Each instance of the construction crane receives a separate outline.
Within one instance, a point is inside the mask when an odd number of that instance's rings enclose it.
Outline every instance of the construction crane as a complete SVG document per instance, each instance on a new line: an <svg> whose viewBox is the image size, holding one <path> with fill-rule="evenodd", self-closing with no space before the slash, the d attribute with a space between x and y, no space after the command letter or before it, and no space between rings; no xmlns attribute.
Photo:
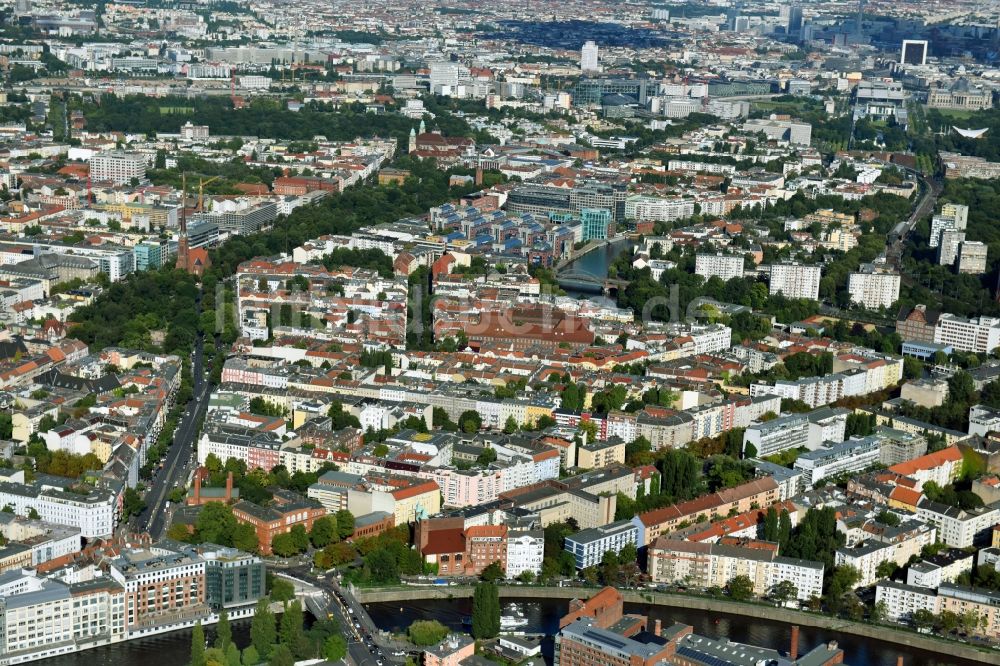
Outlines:
<svg viewBox="0 0 1000 666"><path fill-rule="evenodd" d="M198 203L196 211L199 213L203 212L203 204L204 186L209 184L221 177L219 174L210 178L205 179L203 178L199 178L199 186Z"/></svg>

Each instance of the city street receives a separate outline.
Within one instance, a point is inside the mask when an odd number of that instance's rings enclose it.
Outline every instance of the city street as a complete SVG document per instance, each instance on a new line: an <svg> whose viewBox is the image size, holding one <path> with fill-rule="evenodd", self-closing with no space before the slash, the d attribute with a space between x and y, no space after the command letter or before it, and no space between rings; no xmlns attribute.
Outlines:
<svg viewBox="0 0 1000 666"><path fill-rule="evenodd" d="M328 605L326 610L341 626L348 644L348 652L349 662L355 666L383 666L387 664L403 664L408 656L404 653L413 646L383 638L380 631L373 623L361 604L346 590L342 588L334 581L313 575L309 567L294 567L283 570L288 574L305 581L325 592Z"/></svg>
<svg viewBox="0 0 1000 666"><path fill-rule="evenodd" d="M164 535L168 522L169 510L167 506L167 496L173 488L184 486L190 472L196 464L191 462L191 456L195 451L197 433L197 424L207 408L210 385L206 378L203 366L204 346L204 338L200 334L196 340L192 361L193 399L187 404L179 421L173 444L168 449L163 468L156 472L146 497L147 507L136 519L136 526L141 529L144 525L155 541Z"/></svg>

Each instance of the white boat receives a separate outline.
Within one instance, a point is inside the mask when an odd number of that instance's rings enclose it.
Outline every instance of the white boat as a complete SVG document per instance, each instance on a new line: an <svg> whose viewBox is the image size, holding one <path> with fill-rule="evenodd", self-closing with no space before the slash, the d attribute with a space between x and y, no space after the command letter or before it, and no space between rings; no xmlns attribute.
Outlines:
<svg viewBox="0 0 1000 666"><path fill-rule="evenodd" d="M509 616L501 616L500 622L500 626L502 630L510 629L523 626L528 624L528 619L523 617Z"/></svg>
<svg viewBox="0 0 1000 666"><path fill-rule="evenodd" d="M506 614L501 616L500 625L502 630L506 630L523 626L528 624L528 620L516 603L510 602L505 608Z"/></svg>

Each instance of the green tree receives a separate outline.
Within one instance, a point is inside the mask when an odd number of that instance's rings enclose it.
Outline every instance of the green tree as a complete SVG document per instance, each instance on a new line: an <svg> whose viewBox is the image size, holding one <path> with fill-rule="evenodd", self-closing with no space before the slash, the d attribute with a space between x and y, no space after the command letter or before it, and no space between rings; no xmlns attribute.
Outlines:
<svg viewBox="0 0 1000 666"><path fill-rule="evenodd" d="M205 649L205 637L204 630L199 620L194 627L192 632L191 653L190 662L192 666L206 666Z"/></svg>
<svg viewBox="0 0 1000 666"><path fill-rule="evenodd" d="M282 644L275 646L275 647L269 661L269 666L294 666L295 662L295 658L290 648L287 645Z"/></svg>
<svg viewBox="0 0 1000 666"><path fill-rule="evenodd" d="M279 639L280 643L287 646L294 651L302 638L303 632L304 615L301 604L297 599L286 605L280 621Z"/></svg>
<svg viewBox="0 0 1000 666"><path fill-rule="evenodd" d="M337 511L335 515L337 523L337 530L339 539L343 540L349 537L353 534L355 526L354 517L352 513L346 509L342 509Z"/></svg>
<svg viewBox="0 0 1000 666"><path fill-rule="evenodd" d="M334 634L327 637L323 646L323 656L329 662L337 662L346 657L347 653L347 644L343 636L339 634Z"/></svg>
<svg viewBox="0 0 1000 666"><path fill-rule="evenodd" d="M770 597L777 602L782 604L791 599L797 597L798 591L797 587L790 581L786 580L781 580L773 586L770 592Z"/></svg>
<svg viewBox="0 0 1000 666"><path fill-rule="evenodd" d="M482 582L476 585L473 598L472 625L472 634L477 640L481 640L493 638L499 634L500 626L500 607L498 590L495 584Z"/></svg>
<svg viewBox="0 0 1000 666"><path fill-rule="evenodd" d="M779 538L779 520L778 513L773 505L766 510L764 521L764 540L774 542L778 542Z"/></svg>
<svg viewBox="0 0 1000 666"><path fill-rule="evenodd" d="M869 621L874 624L880 624L884 622L887 616L888 609L885 600L878 602L872 606L869 612Z"/></svg>
<svg viewBox="0 0 1000 666"><path fill-rule="evenodd" d="M499 562L493 562L484 568L480 577L483 582L495 583L504 579L504 573Z"/></svg>
<svg viewBox="0 0 1000 666"><path fill-rule="evenodd" d="M337 522L335 516L323 516L315 521L309 536L313 546L316 548L322 548L334 541L339 540L337 529Z"/></svg>
<svg viewBox="0 0 1000 666"><path fill-rule="evenodd" d="M446 626L435 620L417 620L412 623L407 631L408 636L411 642L418 646L429 646L437 644L448 634L449 630Z"/></svg>
<svg viewBox="0 0 1000 666"><path fill-rule="evenodd" d="M508 416L503 429L506 434L511 434L517 431L519 426L516 420L513 416Z"/></svg>
<svg viewBox="0 0 1000 666"><path fill-rule="evenodd" d="M473 433L479 431L482 427L482 417L476 410L467 410L460 415L458 424L463 433Z"/></svg>
<svg viewBox="0 0 1000 666"><path fill-rule="evenodd" d="M747 575L738 575L731 579L727 585L727 591L730 597L737 601L747 601L753 596L754 590L754 585L752 580Z"/></svg>
<svg viewBox="0 0 1000 666"><path fill-rule="evenodd" d="M233 643L229 643L225 651L226 666L241 666L241 654L239 648Z"/></svg>
<svg viewBox="0 0 1000 666"><path fill-rule="evenodd" d="M270 655L272 648L276 641L277 634L274 616L268 607L269 599L265 597L259 600L255 612L251 625L251 642L260 658L266 659Z"/></svg>
<svg viewBox="0 0 1000 666"><path fill-rule="evenodd" d="M395 584L399 582L399 570L396 558L391 553L384 549L377 549L365 556L365 576L373 585L380 585Z"/></svg>
<svg viewBox="0 0 1000 666"><path fill-rule="evenodd" d="M249 645L242 651L242 662L243 666L256 666L262 661L257 650L253 645Z"/></svg>
<svg viewBox="0 0 1000 666"><path fill-rule="evenodd" d="M211 502L202 507L195 524L195 533L199 542L216 544L224 546L232 546L232 536L238 522L233 515L231 507L221 502Z"/></svg>
<svg viewBox="0 0 1000 666"><path fill-rule="evenodd" d="M217 637L215 646L225 651L232 643L232 631L228 616L224 608L220 612L219 619L216 628Z"/></svg>
<svg viewBox="0 0 1000 666"><path fill-rule="evenodd" d="M295 598L295 593L294 585L289 581L269 573L268 580L269 595L272 601L289 601Z"/></svg>
<svg viewBox="0 0 1000 666"><path fill-rule="evenodd" d="M924 608L919 608L912 613L911 622L916 629L921 630L926 630L931 628L935 622L935 618L933 612Z"/></svg>

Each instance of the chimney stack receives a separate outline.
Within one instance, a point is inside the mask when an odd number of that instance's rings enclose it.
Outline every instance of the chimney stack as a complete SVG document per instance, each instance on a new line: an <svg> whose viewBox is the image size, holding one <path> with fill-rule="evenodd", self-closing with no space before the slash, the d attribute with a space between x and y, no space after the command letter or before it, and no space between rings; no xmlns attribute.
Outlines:
<svg viewBox="0 0 1000 666"><path fill-rule="evenodd" d="M799 625L792 625L791 630L791 641L789 653L789 659L794 662L797 658L798 653L799 631Z"/></svg>
<svg viewBox="0 0 1000 666"><path fill-rule="evenodd" d="M227 502L232 499L233 483L233 473L230 471L227 475L226 485L226 489L225 498Z"/></svg>
<svg viewBox="0 0 1000 666"><path fill-rule="evenodd" d="M658 637L661 636L662 627L662 623L660 619L656 619L654 622L654 626L653 631L654 635Z"/></svg>
<svg viewBox="0 0 1000 666"><path fill-rule="evenodd" d="M195 506L200 505L201 481L201 476L196 472L194 478L194 492L193 501Z"/></svg>

